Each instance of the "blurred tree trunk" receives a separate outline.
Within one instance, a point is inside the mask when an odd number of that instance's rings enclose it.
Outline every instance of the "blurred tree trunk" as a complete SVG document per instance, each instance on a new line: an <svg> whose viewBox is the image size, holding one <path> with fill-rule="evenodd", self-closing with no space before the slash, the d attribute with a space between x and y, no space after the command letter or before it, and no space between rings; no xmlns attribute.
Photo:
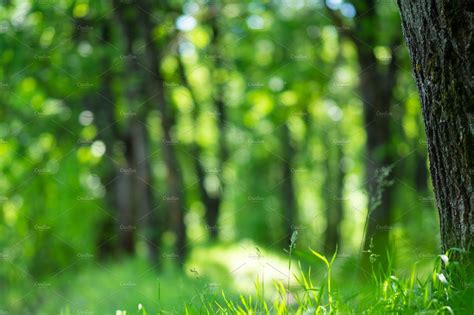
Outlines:
<svg viewBox="0 0 474 315"><path fill-rule="evenodd" d="M145 122L148 112L148 106L137 107L141 93L144 89L140 78L141 74L138 68L137 59L133 47L137 38L138 30L136 26L137 13L122 3L115 1L115 13L122 30L125 44L125 54L120 57L125 63L125 71L126 75L123 79L129 114L125 122L125 159L126 166L123 170L119 182L119 189L118 196L123 199L121 204L127 207L121 210L123 220L126 224L120 225L125 242L129 246L135 243L136 217L140 215L140 220L144 219L146 224L141 224L147 231L145 239L152 262L156 263L161 236L161 226L159 226L152 206L153 202L153 193L151 187L152 176L149 158L149 142ZM120 187L122 186L128 187L128 190Z"/></svg>
<svg viewBox="0 0 474 315"><path fill-rule="evenodd" d="M223 196L224 186L223 171L224 163L228 155L225 141L226 133L225 125L226 123L226 115L223 91L218 72L222 67L222 56L220 55L219 38L220 34L218 24L218 6L217 2L211 2L209 12L210 16L209 21L212 31L212 35L210 45L211 54L207 55L210 59L214 60L214 64L211 73L215 82L213 100L217 119L218 135L218 162L216 175L219 181L219 189L215 192L209 192L205 186L205 181L207 174L204 164L202 151L198 144L194 141L191 149L194 161L193 162L198 182L199 193L201 197L202 202L205 207L205 214L206 226L209 232L209 236L213 240L217 239L219 230L217 225ZM178 68L181 81L188 90L194 103L193 118L195 126L197 125L199 103L191 86L188 79L183 61L178 48Z"/></svg>
<svg viewBox="0 0 474 315"><path fill-rule="evenodd" d="M360 89L364 112L364 125L367 137L366 144L366 182L369 199L366 228L363 248L368 251L371 241L373 246L371 250L380 256L383 262L386 257L386 251L389 240L389 231L391 227L391 200L392 190L389 185L381 185L382 181L390 180L389 173L386 179L378 177L383 174L383 169L391 164L390 142L391 138L390 109L392 93L392 88L386 89L384 85L386 80L378 69L377 61L373 52L372 47L368 48L363 45L358 45L357 49L360 68Z"/></svg>
<svg viewBox="0 0 474 315"><path fill-rule="evenodd" d="M114 102L115 98L112 89L113 73L110 71L105 71L101 77L101 87L91 101L90 110L94 113L94 118L98 131L97 137L103 141L106 147L106 154L109 158L103 166L101 173L101 179L105 189L106 216L100 224L100 232L97 247L99 251L99 257L104 258L111 255L118 250L117 245L113 240L117 232L119 223L118 220L118 212L120 201L117 194L116 183L117 178L120 174L117 166L114 161L113 154L113 149L120 138L116 127L115 108ZM101 35L100 40L103 42L110 42L111 38L111 32L109 23L103 23L101 26ZM112 66L108 55L104 53L102 60L103 69L107 70Z"/></svg>
<svg viewBox="0 0 474 315"><path fill-rule="evenodd" d="M217 223L219 206L221 201L221 193L213 194L208 191L205 186L205 182L207 174L203 160L202 150L195 138L191 146L191 151L193 160L193 164L198 181L198 188L201 199L206 211L205 215L207 227L211 239L216 239L218 235ZM188 79L182 57L178 49L177 55L178 65L178 70L181 82L186 87L189 92L194 105L192 115L194 126L194 130L197 130L198 126L199 103L192 87ZM218 174L222 170L217 170Z"/></svg>
<svg viewBox="0 0 474 315"><path fill-rule="evenodd" d="M132 140L128 135L124 142L125 145L124 152L125 159L122 164L119 171L120 174L116 182L116 189L118 216L119 224L118 228L119 242L119 249L125 253L132 254L135 252L135 233L136 229L135 222L135 216L133 206L133 201L131 193L133 188L132 178L135 171L132 167L133 163L133 157Z"/></svg>
<svg viewBox="0 0 474 315"><path fill-rule="evenodd" d="M422 109L427 137L431 176L439 211L442 246L443 252L454 247L471 251L474 247L474 198L473 194L474 134L473 122L474 112L474 83L472 79L474 48L472 41L474 33L474 23L473 18L474 6L472 2L439 0L429 1L417 1L399 0L398 4L401 14L404 33L410 53L422 105Z"/></svg>
<svg viewBox="0 0 474 315"><path fill-rule="evenodd" d="M294 179L293 158L296 153L295 149L292 143L290 131L287 121L283 126L283 135L282 139L283 153L283 162L282 166L283 170L282 189L281 191L283 200L284 212L283 210L286 238L285 236L286 248L290 243L292 234L296 224L297 218L297 207L296 196L294 188Z"/></svg>
<svg viewBox="0 0 474 315"><path fill-rule="evenodd" d="M160 247L162 232L162 224L158 221L158 217L153 208L153 189L152 191L153 177L149 157L149 141L146 126L142 120L147 118L146 117L139 119L133 119L131 127L131 134L133 145L133 167L136 172L134 178L134 188L132 192L134 198L134 202L139 220L144 220L145 234L145 239L148 249L149 256L151 261L156 264L160 254Z"/></svg>
<svg viewBox="0 0 474 315"><path fill-rule="evenodd" d="M343 148L343 144L339 143L336 147L337 156L336 160L337 162L336 171L337 175L335 191L335 199L336 225L331 229L335 231L333 239L333 244L340 248L341 246L341 225L344 215L344 192L345 174L344 153ZM331 253L334 253L335 249L336 248L332 247Z"/></svg>
<svg viewBox="0 0 474 315"><path fill-rule="evenodd" d="M340 143L329 143L325 140L325 145L327 149L327 155L324 161L324 167L326 172L323 190L323 195L325 200L326 220L326 229L324 235L324 242L323 251L329 255L333 255L337 247L341 245L341 223L343 218L344 208L344 200L343 196L345 172L343 161L344 154L343 149L343 145ZM337 130L338 136L339 138L339 130Z"/></svg>
<svg viewBox="0 0 474 315"><path fill-rule="evenodd" d="M217 124L219 132L218 137L218 160L217 173L220 187L216 195L210 198L206 213L206 218L207 224L210 229L210 235L212 239L216 239L218 235L218 230L217 225L220 209L222 203L224 188L224 164L228 157L226 142L226 128L227 114L225 109L224 94L222 79L223 60L223 56L221 55L220 38L220 31L218 23L219 10L218 6L218 2L211 2L210 9L211 12L210 23L212 31L212 35L210 45L211 52L215 61L212 71L213 80L216 82L214 86L214 93L213 98L216 111L217 120Z"/></svg>
<svg viewBox="0 0 474 315"><path fill-rule="evenodd" d="M137 36L137 30L134 24L133 17L130 10L122 3L115 1L115 15L123 33L123 38L125 46L124 53L121 57L125 65L122 78L125 89L125 96L128 104L127 109L131 114L125 122L125 125L122 138L124 146L123 150L125 159L120 169L120 175L117 181L117 195L120 201L118 206L119 212L119 240L126 252L134 253L136 225L136 214L137 206L135 196L137 188L137 182L136 178L137 174L136 155L137 148L136 147L138 140L133 130L137 114L134 106L137 102L138 98L137 73L136 56L134 55L133 46Z"/></svg>
<svg viewBox="0 0 474 315"><path fill-rule="evenodd" d="M175 121L173 110L167 103L165 96L164 81L160 72L161 57L161 52L158 48L152 32L155 27L150 19L151 12L153 12L152 7L147 0L140 0L139 19L138 23L141 23L144 32L145 50L145 54L149 88L149 95L157 100L157 106L161 116L161 124L163 136L162 141L162 153L167 172L168 195L162 199L166 202L172 221L173 229L176 236L175 249L175 254L179 263L184 263L186 256L187 243L186 236L186 227L184 219L185 202L184 187L180 164L174 148L177 143L172 136L172 131Z"/></svg>
<svg viewBox="0 0 474 315"><path fill-rule="evenodd" d="M421 150L422 149L418 149L416 153L416 163L414 175L415 175L414 182L415 180L415 186L418 193L422 195L426 194L426 193L428 189L428 176L427 161L427 157L426 152Z"/></svg>
<svg viewBox="0 0 474 315"><path fill-rule="evenodd" d="M327 254L331 254L337 243L338 233L336 225L335 214L333 206L333 201L334 199L331 193L332 191L332 187L333 177L331 165L332 156L332 152L330 144L327 138L323 136L322 139L326 152L326 154L322 164L324 169L324 177L323 184L321 188L321 195L323 198L325 209L326 228L324 234L324 238L323 251Z"/></svg>
<svg viewBox="0 0 474 315"><path fill-rule="evenodd" d="M362 266L368 268L369 264L369 246L372 253L378 255L382 264L386 263L389 237L389 231L391 227L391 199L392 191L390 183L391 179L389 167L392 162L391 127L391 107L393 92L397 75L397 49L399 45L399 40L398 36L390 43L391 59L387 67L374 55L374 48L377 44L377 33L378 19L375 0L359 1L352 1L356 9L357 14L354 19L355 23L354 28L344 25L342 18L330 9L328 11L340 33L351 40L355 46L360 69L359 78L360 99L363 103L364 121L364 126L367 138L366 143L366 187L369 195L368 210L363 247Z"/></svg>

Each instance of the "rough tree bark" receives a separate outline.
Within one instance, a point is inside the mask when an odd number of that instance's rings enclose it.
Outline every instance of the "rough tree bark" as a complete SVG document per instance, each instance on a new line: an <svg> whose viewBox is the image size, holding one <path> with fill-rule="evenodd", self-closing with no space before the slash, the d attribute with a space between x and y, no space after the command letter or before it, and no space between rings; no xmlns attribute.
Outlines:
<svg viewBox="0 0 474 315"><path fill-rule="evenodd" d="M473 193L474 155L474 82L472 77L474 61L474 1L422 0L417 1L405 0L398 0L402 21L403 31L409 50L420 97L427 139L432 181L439 211L441 239L443 252L454 247L472 251L474 246L474 197Z"/></svg>

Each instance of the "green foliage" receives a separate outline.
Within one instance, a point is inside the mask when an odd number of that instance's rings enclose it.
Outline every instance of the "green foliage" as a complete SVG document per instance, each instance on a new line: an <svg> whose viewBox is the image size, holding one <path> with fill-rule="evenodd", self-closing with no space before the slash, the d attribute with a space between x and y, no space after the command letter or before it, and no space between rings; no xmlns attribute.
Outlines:
<svg viewBox="0 0 474 315"><path fill-rule="evenodd" d="M421 275L416 271L416 264L408 275L401 277L396 276L393 270L381 273L374 273L370 283L356 281L357 294L351 296L347 288L350 284L346 279L351 276L339 274L337 278L331 278L331 271L336 260L337 252L329 260L318 252L311 250L312 254L318 259L315 263L322 262L327 271L326 281L322 281L320 285L315 284L311 271L295 274L298 285L289 289L280 281L274 281L276 296L266 295L258 277L255 282L255 289L253 294L228 297L224 290L220 295L210 296L201 295L193 302L182 302L186 314L336 314L340 313L357 314L373 314L414 313L425 312L439 314L469 313L474 310L474 305L468 297L472 292L474 288L462 284L464 278L458 276L465 272L460 266L459 262L451 260L453 249L445 255L441 255L434 260L432 273ZM157 314L166 312L163 308Z"/></svg>
<svg viewBox="0 0 474 315"><path fill-rule="evenodd" d="M462 281L462 267L447 253L449 264L442 270L443 255L430 276L419 277L415 271L395 277L390 270L373 269L372 285L356 280L349 286L346 281L355 274L370 196L365 190L366 141L363 111L364 106L357 89L360 73L355 45L342 37L319 1L219 1L185 0L149 1L152 42L145 41L142 20L137 18L146 2L130 0L109 1L75 0L6 0L1 3L0 20L0 312L44 314L109 313L124 309L140 314L289 313L360 313L437 311L441 313L468 309L469 281ZM416 186L415 170L426 168L416 155L426 154L426 144L407 53L399 48L399 74L393 94L393 133L387 148L395 162L393 168L381 170L377 179L382 190L393 185L392 268L406 269L419 260L422 270L439 249L438 225L433 196L428 189L421 191ZM149 162L149 175L134 179L149 186L152 212L142 213L138 206L132 207L135 252L127 255L120 246L121 216L116 187L120 175L136 172L128 164L136 141L131 141L134 118L146 130L140 139L148 144L147 158L134 163ZM160 95L148 91L150 71L163 79L165 107L173 116L170 133L183 178L184 218L189 257L184 266L174 266L176 235L173 219L166 202L169 181L163 146L163 113L156 102ZM373 53L385 68L392 55L389 39L399 30L398 14L393 3L377 2L377 23L363 26L367 36L376 38ZM326 252L323 241L330 211L339 203L345 212L338 227L342 237L331 260L320 253ZM199 181L211 197L222 196L217 227L206 226L206 206L199 189ZM294 188L295 222L288 223L284 183L288 183L287 172L292 174L290 185ZM221 90L226 112L225 135L221 133L215 101ZM149 69L145 49L149 44L158 49L161 62L156 69ZM115 4L123 5L133 41L128 43ZM272 265L275 282L262 275L267 257ZM211 4L217 3L216 25L219 37L214 41ZM336 1L338 15L359 1ZM219 158L221 136L230 155L222 162ZM209 228L218 228L218 241L209 246ZM179 73L179 56L183 58L186 85ZM340 184L332 174L342 169L346 179ZM194 161L201 163L206 173L199 179ZM373 208L380 204L381 192L372 196ZM356 17L343 16L349 27L355 25ZM383 180L389 171L394 173L394 183ZM248 264L249 272L238 272L241 264ZM282 137L283 126L288 127L288 137ZM150 248L159 251L153 261ZM287 227L294 231L288 242ZM289 257L279 255L285 247ZM133 193L133 202L142 201Z"/></svg>

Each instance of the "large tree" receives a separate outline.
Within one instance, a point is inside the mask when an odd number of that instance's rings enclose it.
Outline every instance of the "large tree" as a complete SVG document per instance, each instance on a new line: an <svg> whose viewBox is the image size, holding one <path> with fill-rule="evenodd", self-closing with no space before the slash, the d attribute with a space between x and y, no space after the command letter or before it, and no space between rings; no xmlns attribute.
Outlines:
<svg viewBox="0 0 474 315"><path fill-rule="evenodd" d="M404 34L410 53L420 97L428 143L431 176L439 210L441 237L443 251L456 247L471 251L474 246L474 197L473 193L474 139L474 83L472 79L474 50L472 45L474 26L474 4L468 1L428 0L397 0L401 15Z"/></svg>

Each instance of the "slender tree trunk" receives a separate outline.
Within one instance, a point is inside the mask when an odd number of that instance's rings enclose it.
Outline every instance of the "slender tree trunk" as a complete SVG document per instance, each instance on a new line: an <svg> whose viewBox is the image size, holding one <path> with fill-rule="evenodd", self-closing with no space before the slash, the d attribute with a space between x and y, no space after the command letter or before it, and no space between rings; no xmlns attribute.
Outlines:
<svg viewBox="0 0 474 315"><path fill-rule="evenodd" d="M363 245L365 254L369 249L373 253L379 255L379 261L384 265L387 261L386 253L389 246L389 232L391 228L391 201L392 189L390 183L391 173L386 171L390 165L393 152L391 152L391 106L394 86L396 81L397 69L397 56L396 49L398 45L398 37L391 43L391 60L388 66L382 65L377 59L374 53L374 48L377 44L376 34L373 30L378 24L375 1L356 1L357 16L353 40L355 44L360 68L360 90L364 113L364 123L367 137L366 144L366 177L367 189L369 196L368 211L365 234ZM363 254L362 266L368 267L369 262L369 255Z"/></svg>
<svg viewBox="0 0 474 315"><path fill-rule="evenodd" d="M149 86L150 96L154 96L157 101L157 106L161 116L161 125L163 134L162 143L162 152L167 171L168 195L163 198L169 210L171 217L176 238L175 249L175 253L180 264L184 263L186 256L187 243L186 236L186 227L184 219L185 201L183 181L181 170L176 152L175 151L176 140L172 138L172 130L175 118L171 109L167 104L165 96L164 81L160 72L161 57L161 53L157 47L152 32L155 26L150 19L150 12L153 12L152 7L147 0L140 1L139 17L142 24L144 33L146 65L149 82Z"/></svg>
<svg viewBox="0 0 474 315"><path fill-rule="evenodd" d="M204 164L202 150L198 143L194 140L191 146L191 150L193 159L193 164L198 181L198 187L202 202L206 210L205 214L206 226L209 232L209 236L213 240L217 239L218 235L218 230L217 223L222 193L222 183L219 191L215 194L208 192L205 186L205 181L207 174ZM192 87L188 79L182 57L178 50L177 55L178 65L178 69L181 81L188 90L194 105L194 108L192 113L194 126L195 130L196 130L198 122L199 107L199 103ZM222 171L222 162L219 158L219 169L217 169L217 174L220 175Z"/></svg>
<svg viewBox="0 0 474 315"><path fill-rule="evenodd" d="M145 229L145 239L151 261L156 264L158 261L161 240L162 230L155 212L153 208L152 176L149 155L149 142L146 128L143 122L137 119L133 119L131 123L131 135L133 143L133 167L136 171L134 178L133 196L136 207L137 215L145 223L141 224Z"/></svg>
<svg viewBox="0 0 474 315"><path fill-rule="evenodd" d="M127 138L125 141L125 147L124 152L125 156L125 160L119 170L120 174L116 182L116 194L118 203L117 208L119 212L118 216L119 224L118 228L119 242L119 249L125 253L132 254L135 252L135 234L136 228L135 221L135 217L133 209L133 201L131 197L131 192L133 188L132 178L133 180L133 174L136 170L132 168L133 162L133 155L131 139Z"/></svg>
<svg viewBox="0 0 474 315"><path fill-rule="evenodd" d="M391 138L391 114L390 110L394 83L387 82L387 77L381 70L372 48L359 44L357 48L360 68L360 89L364 112L364 127L367 135L366 146L366 182L369 199L367 221L363 248L367 251L372 244L371 251L380 256L381 263L385 263L387 249L389 242L389 233L391 226L391 198L392 190L390 185L384 185L383 181L390 182L390 173L386 173L388 178L381 178L385 168L389 167L391 160L390 144ZM368 255L364 255L363 265L368 265ZM370 45L375 45L374 38L368 37ZM396 56L392 55L393 64ZM370 19L373 25L376 20Z"/></svg>
<svg viewBox="0 0 474 315"><path fill-rule="evenodd" d="M372 243L372 251L379 256L383 264L386 258L386 252L389 242L389 233L391 225L391 198L392 190L390 185L381 185L381 181L378 180L384 169L390 165L391 161L390 143L391 139L391 117L390 108L392 100L392 90L385 89L384 82L385 78L378 69L379 65L372 50L359 45L357 50L360 68L360 89L364 112L364 127L367 135L366 146L366 182L369 199L367 221L363 248L367 251ZM367 265L369 255L364 255L363 265ZM384 179L389 181L390 177Z"/></svg>
<svg viewBox="0 0 474 315"><path fill-rule="evenodd" d="M192 151L194 159L194 167L198 181L198 186L202 201L206 209L205 214L206 224L211 240L217 239L219 230L217 225L223 196L224 186L224 180L223 175L224 169L224 163L228 155L226 144L226 112L222 84L216 76L217 70L222 69L222 57L220 53L220 35L218 23L218 14L219 10L217 2L210 3L210 25L212 30L212 34L210 46L210 55L207 56L215 62L211 71L215 79L213 99L215 110L215 116L217 117L218 137L218 156L217 175L220 186L218 192L208 192L204 184L207 174L202 159L202 151L198 144L194 142L192 146ZM182 81L190 93L195 107L193 114L194 123L197 123L198 108L199 104L192 88L188 80L182 59L178 52L179 73Z"/></svg>
<svg viewBox="0 0 474 315"><path fill-rule="evenodd" d="M344 154L342 144L336 144L333 150L332 145L325 141L328 152L327 156L324 162L326 172L323 190L323 196L325 196L326 218L326 229L324 235L324 244L323 249L328 255L332 255L335 251L337 246L341 246L341 223L343 218L344 206L344 200L343 196L344 184L345 170L342 164ZM334 150L335 157L331 154Z"/></svg>
<svg viewBox="0 0 474 315"><path fill-rule="evenodd" d="M137 38L137 30L133 20L134 14L133 10L128 9L127 6L119 1L114 1L116 18L121 28L124 42L124 52L121 56L125 66L124 76L121 77L124 82L127 109L131 115L126 119L124 130L122 133L122 141L124 145L124 155L125 159L120 169L120 175L117 181L117 196L119 200L118 208L119 210L119 237L120 241L126 252L134 253L135 237L137 226L136 217L140 208L144 206L145 201L136 197L137 191L142 192L139 188L144 188L138 183L137 176L146 176L143 174L138 174L137 155L146 150L142 147L144 139L138 139L138 136L146 136L143 134L139 134L136 129L137 119L137 114L135 106L139 99L137 79L138 77L137 64L137 58L134 53L133 47L134 43ZM142 193L147 195L146 190ZM143 173L143 168L139 170Z"/></svg>
<svg viewBox="0 0 474 315"><path fill-rule="evenodd" d="M324 178L323 185L321 190L321 194L324 200L325 210L326 228L324 234L324 240L323 251L328 254L331 254L334 250L337 243L337 239L338 235L336 228L337 223L334 208L334 199L332 195L333 189L332 191L333 174L331 165L332 155L332 151L328 139L323 139L326 151L326 155L323 162L324 170Z"/></svg>
<svg viewBox="0 0 474 315"><path fill-rule="evenodd" d="M125 47L124 53L121 57L125 64L125 71L127 76L123 78L126 91L127 107L130 113L125 122L126 128L125 154L126 164L131 169L123 171L127 176L122 176L120 180L129 182L123 184L130 186L128 191L120 191L119 197L127 200L133 210L123 216L131 221L132 233L137 228L135 224L140 223L134 218L138 217L145 223L140 224L146 231L144 239L147 244L151 261L156 264L158 258L162 231L161 227L158 223L157 216L153 209L152 177L149 156L149 142L145 122L149 107L145 104L140 107L136 106L140 102L139 95L144 89L140 80L141 74L139 70L137 57L134 51L134 44L137 38L138 29L136 23L138 16L136 9L121 2L115 0L115 13L122 30Z"/></svg>
<svg viewBox="0 0 474 315"><path fill-rule="evenodd" d="M370 59L361 61L361 69L360 86L364 108L364 121L367 138L366 143L366 182L369 199L367 219L364 242L363 246L365 250L369 249L370 244L372 244L372 251L379 255L383 263L386 257L386 251L389 241L389 234L391 223L391 198L392 190L389 185L383 185L382 182L391 180L389 172L387 178L381 178L384 169L390 165L391 159L389 150L390 142L390 112L391 94L381 94L379 81L383 80L379 75L378 71L367 69L368 63L376 60L371 57ZM368 255L364 255L364 265L367 265L367 261ZM369 65L374 67L374 64Z"/></svg>
<svg viewBox="0 0 474 315"><path fill-rule="evenodd" d="M342 143L336 146L337 158L337 162L336 171L337 175L335 191L335 211L337 217L335 221L337 225L332 229L336 231L333 244L336 244L339 248L341 245L341 225L344 215L344 194L345 172L343 144ZM333 247L331 253L334 253L335 249Z"/></svg>
<svg viewBox="0 0 474 315"><path fill-rule="evenodd" d="M354 19L355 27L349 27L344 24L342 18L332 11L328 10L335 24L339 29L340 34L351 40L355 46L360 69L359 80L360 99L363 103L364 125L367 137L366 144L366 186L369 197L368 212L363 245L362 268L367 269L369 265L369 249L374 254L379 255L379 261L385 264L387 258L386 254L391 226L391 198L392 190L390 184L390 172L387 172L391 162L391 130L390 126L392 97L397 75L397 46L399 46L399 37L394 38L390 46L391 52L391 60L387 66L383 65L375 56L374 49L378 44L377 33L373 31L378 27L378 18L375 0L356 0L352 2L356 8L357 15ZM382 182L381 177L385 177Z"/></svg>
<svg viewBox="0 0 474 315"><path fill-rule="evenodd" d="M101 86L98 92L91 101L90 109L94 114L94 119L97 126L98 132L97 138L103 141L106 147L106 155L110 158L105 160L100 177L105 188L105 205L108 213L100 224L100 233L98 237L98 244L99 256L102 258L109 256L117 250L117 244L114 240L114 236L117 231L116 226L120 223L116 221L119 201L115 189L115 181L119 171L113 161L113 154L112 150L118 139L118 131L115 124L115 109L113 103L115 99L112 90L113 75L109 70L102 75ZM111 38L109 23L103 23L101 31L101 41L109 42ZM104 70L109 69L111 64L106 55L102 60Z"/></svg>
<svg viewBox="0 0 474 315"><path fill-rule="evenodd" d="M297 207L296 196L294 188L294 179L293 158L296 153L291 141L290 130L286 122L283 127L283 135L282 139L283 153L283 158L284 160L282 165L283 171L282 193L284 212L283 210L286 239L286 248L290 243L292 234L295 228L297 217Z"/></svg>
<svg viewBox="0 0 474 315"><path fill-rule="evenodd" d="M415 182L415 186L418 193L423 195L427 193L428 187L428 176L427 161L427 157L426 152L419 150L418 150L416 154L415 176L414 180Z"/></svg>
<svg viewBox="0 0 474 315"><path fill-rule="evenodd" d="M227 113L225 108L223 84L221 81L222 79L217 76L218 71L223 69L223 56L221 55L220 34L220 29L218 23L219 9L218 2L211 2L211 14L210 23L212 30L212 34L210 47L214 60L214 67L212 72L215 81L213 98L217 117L217 124L219 132L218 137L218 152L219 156L218 161L217 172L220 188L216 196L212 196L209 200L209 205L206 212L206 218L207 224L210 228L210 233L211 239L216 239L218 236L218 229L217 225L220 209L222 203L224 188L224 164L228 157L226 142L226 131Z"/></svg>
<svg viewBox="0 0 474 315"><path fill-rule="evenodd" d="M474 139L474 83L473 79L474 51L473 39L474 25L474 6L472 1L422 0L416 1L398 0L404 34L410 53L422 106L422 110L427 137L432 181L439 211L442 248L444 252L453 247L465 249L472 252L474 244L474 197L473 193Z"/></svg>

